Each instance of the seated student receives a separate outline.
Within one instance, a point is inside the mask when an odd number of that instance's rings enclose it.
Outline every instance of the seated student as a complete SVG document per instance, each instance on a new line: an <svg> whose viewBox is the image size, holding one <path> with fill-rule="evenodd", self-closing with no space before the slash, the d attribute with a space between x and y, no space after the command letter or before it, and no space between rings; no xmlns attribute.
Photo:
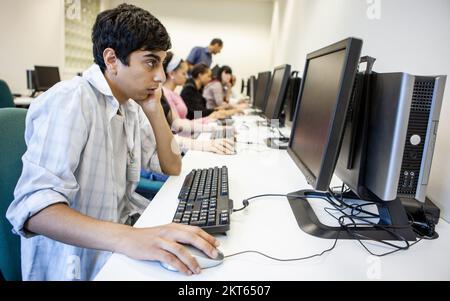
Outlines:
<svg viewBox="0 0 450 301"><path fill-rule="evenodd" d="M173 132L181 134L175 136L180 147L184 150L189 149L214 152L220 154L234 154L234 140L230 139L216 139L201 141L191 138L190 135L195 132L222 130L223 128L214 123L203 123L194 120L182 119L179 115L179 111L185 117L187 113L187 108L183 100L178 94L173 91L178 85L182 85L186 82L187 76L187 63L175 56L169 51L163 63L163 66L166 73L166 81L163 87L163 96L162 101L167 102L170 106L171 110L167 117L169 123ZM213 120L209 117L201 118L202 122ZM220 116L218 111L212 113L210 116ZM187 134L188 136L182 134Z"/></svg>
<svg viewBox="0 0 450 301"><path fill-rule="evenodd" d="M232 79L232 70L229 66L223 65L225 66L220 67L215 78L210 82L206 86L203 91L203 96L206 100L206 106L208 109L227 108L229 107L229 103L232 90L231 91L232 85L231 81Z"/></svg>
<svg viewBox="0 0 450 301"><path fill-rule="evenodd" d="M186 152L188 150L195 150L211 152L227 155L235 153L234 147L235 147L234 137L229 137L218 139L199 140L191 138L190 133L192 132L188 132L189 136L183 136L183 132L186 132L186 129L179 128L180 130L179 134L175 135L175 139L182 150L182 152ZM167 120L173 131L175 127L173 125L177 123L177 121L181 121L176 110L171 109L169 104L165 96L163 95L160 102L164 103L165 102L170 109L167 115ZM196 129L200 129L197 126Z"/></svg>
<svg viewBox="0 0 450 301"><path fill-rule="evenodd" d="M164 95L169 103L172 109L177 112L179 118L172 124L174 130L177 132L183 129L190 132L209 131L217 130L216 124L211 122L217 119L222 119L227 115L220 111L215 111L203 118L197 119L193 121L186 119L188 112L187 106L181 96L174 91L176 87L184 85L187 79L187 63L180 58L175 56L172 52L169 51L163 63L163 65L166 75L166 80L163 86Z"/></svg>
<svg viewBox="0 0 450 301"><path fill-rule="evenodd" d="M242 113L242 110L249 106L241 101L236 104L230 104L230 100L232 96L232 88L235 83L235 77L233 77L232 70L229 66L224 65L218 69L214 79L206 85L203 91L203 97L207 100L207 109L214 109L218 110L227 109L229 110L233 108L235 113Z"/></svg>
<svg viewBox="0 0 450 301"><path fill-rule="evenodd" d="M147 228L134 228L129 225L148 205L148 201L134 193L142 167L178 176L181 168L181 156L172 142L174 138L166 121L160 101L161 85L165 78L162 65L167 49L171 47L170 39L163 25L148 12L132 5L122 4L116 8L102 12L97 16L92 35L95 64L79 77L57 84L33 102L27 114L25 135L27 150L23 157L23 170L14 193L15 198L8 209L6 216L13 226L13 231L22 236L21 251L22 276L24 280L92 280L113 252L121 253L134 259L166 262L186 274L200 273L200 268L195 260L180 243L192 244L213 257L217 255L217 240L199 228L178 224L172 224Z"/></svg>
<svg viewBox="0 0 450 301"><path fill-rule="evenodd" d="M180 95L185 102L187 106L188 110L187 118L192 120L193 119L201 118L209 115L214 112L214 109L208 109L206 106L206 99L202 95L202 91L205 86L211 81L211 71L207 65L203 64L197 64L192 70L192 78L188 79L182 90ZM224 118L232 115L236 112L232 110L221 111L224 113Z"/></svg>

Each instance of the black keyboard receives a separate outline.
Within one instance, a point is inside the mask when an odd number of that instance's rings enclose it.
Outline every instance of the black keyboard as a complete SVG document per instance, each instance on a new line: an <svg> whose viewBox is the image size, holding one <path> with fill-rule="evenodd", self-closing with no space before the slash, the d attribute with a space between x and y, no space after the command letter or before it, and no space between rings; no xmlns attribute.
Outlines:
<svg viewBox="0 0 450 301"><path fill-rule="evenodd" d="M235 137L235 133L234 128L223 128L212 132L210 138L211 139L219 139L223 138L230 139L234 139Z"/></svg>
<svg viewBox="0 0 450 301"><path fill-rule="evenodd" d="M230 217L233 207L233 201L229 199L228 180L228 171L226 165L221 168L197 169L192 170L186 177L178 197L179 201L178 207L174 216L173 222L195 226L197 226L209 233L224 233L230 229Z"/></svg>

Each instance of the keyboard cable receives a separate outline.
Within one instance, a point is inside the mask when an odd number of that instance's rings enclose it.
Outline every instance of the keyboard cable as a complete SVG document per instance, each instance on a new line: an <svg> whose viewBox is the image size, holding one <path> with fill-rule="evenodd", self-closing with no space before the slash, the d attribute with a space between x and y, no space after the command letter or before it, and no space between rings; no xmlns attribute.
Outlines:
<svg viewBox="0 0 450 301"><path fill-rule="evenodd" d="M331 251L336 247L339 236L342 230L349 232L349 225L344 224L342 220L339 221L340 227L333 244L331 247L319 253L305 257L293 258L282 259L271 256L259 251L253 250L247 250L238 252L224 256L224 258L227 258L248 253L255 253L270 259L277 261L287 262L290 261L298 261L310 259L316 257L320 257L326 253ZM370 251L362 242L360 238L353 236L370 254L374 256L381 257L395 253L402 250L407 250L412 246L420 242L423 239L421 238L410 244L407 241L407 246L405 247L396 246L382 241L377 241L395 248L393 251L389 251L382 254L376 254ZM356 218L360 220L364 220L364 218L358 217L357 218L357 214L353 214L355 209L355 208L352 208L352 214L349 215L343 212L341 208L328 198L321 196L314 196L312 195L307 197L310 198L323 199L335 208L324 208L325 212L326 212L336 219L338 219L327 210L335 210L339 211L344 214L343 218L348 218L353 221L352 218ZM296 195L290 194L289 195L283 194L261 194L242 200L243 207L237 209L233 209L233 212L237 212L243 210L249 206L249 202L250 200L262 197L278 196L285 197L291 196L296 198ZM356 207L356 209L365 212L360 208ZM380 227L384 230L389 227ZM373 223L368 223L373 226ZM337 197L334 194L333 197Z"/></svg>

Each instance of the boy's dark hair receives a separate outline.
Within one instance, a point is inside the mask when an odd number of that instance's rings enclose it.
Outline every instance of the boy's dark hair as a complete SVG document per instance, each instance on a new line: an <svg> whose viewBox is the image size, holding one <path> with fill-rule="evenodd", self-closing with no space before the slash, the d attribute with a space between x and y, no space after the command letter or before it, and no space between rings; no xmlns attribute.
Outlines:
<svg viewBox="0 0 450 301"><path fill-rule="evenodd" d="M210 43L210 45L213 45L218 44L219 46L223 46L223 41L219 38L214 38Z"/></svg>
<svg viewBox="0 0 450 301"><path fill-rule="evenodd" d="M168 51L165 60L163 62L163 66L166 77L168 77L167 68L172 59L173 59L174 55L171 51ZM177 71L180 67L184 61L182 58L179 63L173 71Z"/></svg>
<svg viewBox="0 0 450 301"><path fill-rule="evenodd" d="M222 73L224 72L228 74L232 74L232 70L229 66L225 65L224 65L218 69L216 74L213 77L221 82L222 80Z"/></svg>
<svg viewBox="0 0 450 301"><path fill-rule="evenodd" d="M199 75L204 74L208 72L209 68L206 64L202 63L198 63L200 64L196 64L193 68L191 74L194 79L198 78Z"/></svg>
<svg viewBox="0 0 450 301"><path fill-rule="evenodd" d="M103 57L103 53L106 48L111 48L115 50L116 55L123 64L129 65L129 55L136 50L161 51L167 51L171 46L170 38L165 28L160 21L147 11L133 5L125 4L120 4L118 7L101 12L97 17L92 31L93 53L95 63L99 65L102 72L105 72L106 66Z"/></svg>

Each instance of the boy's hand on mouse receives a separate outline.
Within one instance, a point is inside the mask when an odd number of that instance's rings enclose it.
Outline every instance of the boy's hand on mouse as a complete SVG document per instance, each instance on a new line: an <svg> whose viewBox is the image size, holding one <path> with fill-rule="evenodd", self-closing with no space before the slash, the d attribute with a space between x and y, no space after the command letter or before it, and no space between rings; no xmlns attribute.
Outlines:
<svg viewBox="0 0 450 301"><path fill-rule="evenodd" d="M172 223L172 224L149 228L131 228L118 240L116 251L134 259L141 260L155 260L169 264L181 272L188 275L196 274L200 273L200 268L197 262L191 255L187 249L180 244L189 244L197 248L214 259L218 254L216 247L220 244L215 238L198 227L191 226Z"/></svg>

